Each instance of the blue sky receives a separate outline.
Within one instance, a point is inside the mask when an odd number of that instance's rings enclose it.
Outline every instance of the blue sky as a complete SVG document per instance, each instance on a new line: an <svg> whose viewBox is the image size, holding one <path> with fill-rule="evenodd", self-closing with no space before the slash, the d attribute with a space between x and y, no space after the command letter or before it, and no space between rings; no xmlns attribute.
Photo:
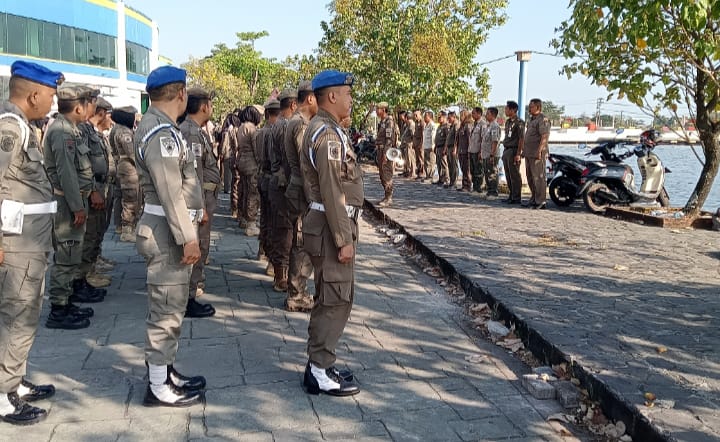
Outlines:
<svg viewBox="0 0 720 442"><path fill-rule="evenodd" d="M150 16L159 25L161 53L178 65L192 56L199 58L209 54L211 48L218 42L234 45L236 32L266 30L271 35L256 42L256 47L266 56L280 59L293 54L311 53L323 35L319 23L330 18L326 6L329 0L277 0L259 3L244 1L231 2L216 0L126 0L126 4ZM569 16L568 0L510 0L507 12L509 19L503 27L491 31L488 42L479 49L476 60L483 62L513 54L517 50L552 52L548 45L561 21ZM585 77L577 77L570 80L559 72L565 60L553 56L534 54L528 66L527 98L540 97L565 106L567 113L577 115L583 112L594 115L597 98L606 98L608 92L591 84ZM518 79L518 62L513 58L489 64L491 91L487 105L503 103L508 99L517 99ZM634 106L626 102L614 101L604 104L603 112L616 113L623 111L626 116L640 118L644 115Z"/></svg>

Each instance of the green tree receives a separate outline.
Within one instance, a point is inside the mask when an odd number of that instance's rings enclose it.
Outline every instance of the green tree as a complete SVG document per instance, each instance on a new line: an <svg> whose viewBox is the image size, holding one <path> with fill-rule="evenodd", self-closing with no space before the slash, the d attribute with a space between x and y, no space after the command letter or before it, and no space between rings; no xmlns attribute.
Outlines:
<svg viewBox="0 0 720 442"><path fill-rule="evenodd" d="M487 39L489 31L505 22L504 9L508 0L416 0L332 0L329 5L332 20L321 23L324 35L319 45L318 67L338 69L353 72L356 76L355 100L356 118L362 117L373 103L386 100L394 106L404 108L437 107L460 103L475 104L488 95L488 74L473 60L479 48Z"/></svg>
<svg viewBox="0 0 720 442"><path fill-rule="evenodd" d="M708 0L667 0L632 2L617 0L571 0L572 16L558 27L559 37L552 43L560 54L573 61L564 67L568 77L579 73L590 77L594 83L607 87L611 95L623 96L657 116L659 108L668 109L677 116L678 107L684 107L695 121L705 158L700 176L685 208L686 213L696 217L707 197L720 166L720 151L718 143L720 128L716 112L720 106L720 2Z"/></svg>
<svg viewBox="0 0 720 442"><path fill-rule="evenodd" d="M547 100L543 100L542 105L542 112L545 116L545 117L549 118L553 125L559 126L565 114L565 106L555 104L551 101ZM525 109L525 115L529 115L528 107L526 104Z"/></svg>
<svg viewBox="0 0 720 442"><path fill-rule="evenodd" d="M218 68L215 60L211 56L204 59L191 59L182 66L188 71L188 85L201 87L215 92L216 96L213 101L214 107L213 118L217 120L221 120L229 113L241 105L252 101L250 91L246 83L241 79Z"/></svg>

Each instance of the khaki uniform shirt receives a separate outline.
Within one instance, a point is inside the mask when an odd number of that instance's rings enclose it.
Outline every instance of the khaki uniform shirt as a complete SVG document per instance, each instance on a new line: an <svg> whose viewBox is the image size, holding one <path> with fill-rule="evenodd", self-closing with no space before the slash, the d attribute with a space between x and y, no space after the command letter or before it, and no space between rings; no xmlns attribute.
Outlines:
<svg viewBox="0 0 720 442"><path fill-rule="evenodd" d="M90 157L90 150L77 126L68 120L64 115L60 114L48 129L44 141L44 153L45 165L51 183L56 192L61 192L67 203L71 212L77 212L87 207L86 201L91 191L95 190L95 185Z"/></svg>
<svg viewBox="0 0 720 442"><path fill-rule="evenodd" d="M145 204L161 205L168 225L176 244L181 245L197 240L197 230L189 214L188 209L198 210L203 207L202 193L195 168L195 157L185 142L176 124L166 114L151 105L136 130L134 138L135 154L140 185L144 195Z"/></svg>
<svg viewBox="0 0 720 442"><path fill-rule="evenodd" d="M480 153L481 151L482 137L484 129L486 126L486 120L481 118L477 121L471 122L470 135L469 147L468 149L469 153Z"/></svg>
<svg viewBox="0 0 720 442"><path fill-rule="evenodd" d="M446 145L448 140L448 135L450 130L450 126L448 123L444 123L438 126L435 136L435 145L436 153L441 154L443 149Z"/></svg>
<svg viewBox="0 0 720 442"><path fill-rule="evenodd" d="M22 111L14 103L4 102L0 105L0 114L12 114L18 116L22 123L12 116L0 117L0 206L5 199L26 204L47 203L53 201L53 190L43 165L43 152L36 132L30 128L29 123ZM0 229L0 250L7 252L52 252L52 242L53 214L25 215L21 234L4 234Z"/></svg>
<svg viewBox="0 0 720 442"><path fill-rule="evenodd" d="M362 173L355 154L343 129L331 114L321 109L310 122L304 136L301 163L309 201L324 204L324 217L336 247L340 248L353 243L353 221L348 217L346 206L362 207L364 200ZM304 224L302 229L318 227Z"/></svg>
<svg viewBox="0 0 720 442"><path fill-rule="evenodd" d="M401 141L402 145L407 147L411 147L414 141L415 135L416 126L414 120L408 120L404 127L402 134Z"/></svg>
<svg viewBox="0 0 720 442"><path fill-rule="evenodd" d="M472 123L462 124L458 131L457 138L458 152L461 154L467 154L469 149L471 128L472 128Z"/></svg>
<svg viewBox="0 0 720 442"><path fill-rule="evenodd" d="M413 137L413 142L412 144L413 148L418 149L423 147L423 138L425 126L424 121L415 122L415 129Z"/></svg>
<svg viewBox="0 0 720 442"><path fill-rule="evenodd" d="M271 182L272 186L278 188L286 188L290 174L290 170L285 153L285 135L289 119L280 114L271 131L272 137L272 143L270 153L271 171L272 175Z"/></svg>
<svg viewBox="0 0 720 442"><path fill-rule="evenodd" d="M499 143L501 135L500 132L500 128L497 122L493 121L492 123L488 123L487 127L483 130L481 150L481 159L490 159L492 152L493 143L497 142ZM495 157L499 157L498 156L499 145L495 151Z"/></svg>
<svg viewBox="0 0 720 442"><path fill-rule="evenodd" d="M448 152L454 151L457 146L457 137L460 125L459 121L452 124L448 123L448 131L446 145Z"/></svg>
<svg viewBox="0 0 720 442"><path fill-rule="evenodd" d="M127 127L116 123L110 133L110 142L113 152L117 152L118 164L122 161L127 161L134 165L135 163L135 157L133 141L133 131Z"/></svg>
<svg viewBox="0 0 720 442"><path fill-rule="evenodd" d="M516 117L511 119L509 117L506 121L505 126L505 137L503 143L505 149L511 148L515 148L519 147L520 138L524 138L525 132L525 123L521 118Z"/></svg>
<svg viewBox="0 0 720 442"><path fill-rule="evenodd" d="M376 148L392 148L396 147L396 134L397 128L393 119L391 115L387 115L378 125L378 129L376 141Z"/></svg>
<svg viewBox="0 0 720 442"><path fill-rule="evenodd" d="M220 182L220 172L218 164L218 160L214 152L213 146L207 135L195 121L190 118L186 118L179 128L186 142L193 153L197 166L197 174L201 187L205 190L216 191Z"/></svg>
<svg viewBox="0 0 720 442"><path fill-rule="evenodd" d="M423 139L423 150L429 150L434 149L435 145L435 140L437 132L437 125L434 121L430 121L430 123L425 124L424 128Z"/></svg>
<svg viewBox="0 0 720 442"><path fill-rule="evenodd" d="M237 129L235 134L237 154L236 167L243 175L253 175L257 173L258 169L258 163L254 146L256 127L252 122L243 122Z"/></svg>
<svg viewBox="0 0 720 442"><path fill-rule="evenodd" d="M306 205L307 201L304 188L304 182L300 160L304 135L310 121L301 113L297 112L289 121L285 133L285 152L287 163L290 169L290 174L288 188L286 192L286 197L296 199L301 204Z"/></svg>
<svg viewBox="0 0 720 442"><path fill-rule="evenodd" d="M549 133L550 129L550 121L541 112L539 114L532 116L526 127L523 151L523 156L527 158L537 158L539 153L542 136Z"/></svg>
<svg viewBox="0 0 720 442"><path fill-rule="evenodd" d="M107 193L107 183L109 172L109 160L103 140L103 136L99 133L91 123L86 121L78 124L77 126L83 137L85 143L90 150L89 156L94 177L94 186L93 190L97 191L104 197Z"/></svg>

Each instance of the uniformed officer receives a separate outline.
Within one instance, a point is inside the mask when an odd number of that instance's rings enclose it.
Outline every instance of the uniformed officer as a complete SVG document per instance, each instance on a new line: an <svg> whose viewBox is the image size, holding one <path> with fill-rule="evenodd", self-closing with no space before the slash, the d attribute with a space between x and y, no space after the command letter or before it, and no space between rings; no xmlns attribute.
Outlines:
<svg viewBox="0 0 720 442"><path fill-rule="evenodd" d="M113 151L117 153L117 176L121 193L121 242L135 242L135 227L139 217L140 201L141 197L135 160L133 141L134 128L137 109L131 106L115 108L112 114L112 120L116 123L110 133L109 138Z"/></svg>
<svg viewBox="0 0 720 442"><path fill-rule="evenodd" d="M81 263L87 216L90 204L96 209L104 207L102 198L96 190L90 157L90 150L76 124L86 120L88 104L94 101L95 90L82 86L70 86L62 85L57 92L59 116L49 127L44 140L44 161L58 207L54 223L54 261L50 271L49 292L51 311L46 322L47 328L76 329L88 327L93 313L91 308L77 309L71 302L101 302L107 292L103 289L95 289L83 280L75 281Z"/></svg>
<svg viewBox="0 0 720 442"><path fill-rule="evenodd" d="M274 275L273 290L277 292L286 292L288 287L288 273L290 253L292 246L292 237L293 223L290 218L285 195L290 173L285 152L285 136L288 122L297 109L297 90L287 88L282 90L278 97L280 104L280 114L272 129L272 147L270 151L271 173L269 192L269 197L271 205L271 219L272 231L270 239L272 243L272 255L271 259L274 265Z"/></svg>
<svg viewBox="0 0 720 442"><path fill-rule="evenodd" d="M438 125L435 137L435 150L437 158L438 177L438 181L433 184L440 185L447 185L449 182L448 167L448 163L446 147L449 135L450 127L447 121L447 112L443 110L439 112L438 121Z"/></svg>
<svg viewBox="0 0 720 442"><path fill-rule="evenodd" d="M355 395L360 389L349 376L345 376L334 367L336 357L335 350L351 312L354 296L354 264L358 235L358 220L364 199L362 175L356 156L344 131L339 122L351 115L353 75L332 70L327 70L318 74L311 83L319 106L318 114L311 120L304 136L301 163L309 204L309 209L303 220L303 237L305 250L311 257L315 272L315 301L310 317L308 347L309 362L306 367L303 384L309 394L323 393L339 396Z"/></svg>
<svg viewBox="0 0 720 442"><path fill-rule="evenodd" d="M285 307L288 311L310 311L313 305L313 297L307 293L307 279L312 275L312 263L303 246L302 227L302 216L306 212L308 204L304 186L304 181L300 164L303 138L309 122L318 112L317 102L310 81L300 81L298 88L298 109L288 123L285 133L285 153L290 172L287 189L285 195L287 200L288 216L293 225L292 247L290 253L288 277L288 288Z"/></svg>
<svg viewBox="0 0 720 442"><path fill-rule="evenodd" d="M392 202L393 186L394 162L387 159L386 154L389 149L397 147L398 129L393 117L388 113L389 105L386 101L376 104L376 113L379 120L376 142L376 149L380 180L384 190L384 198L379 202L379 206L389 206Z"/></svg>
<svg viewBox="0 0 720 442"><path fill-rule="evenodd" d="M25 403L50 397L56 392L53 385L35 385L24 379L27 358L37 330L43 297L42 290L49 253L52 249L52 224L57 205L53 200L52 188L43 166L43 155L37 132L31 129L30 121L44 118L51 109L57 85L63 79L62 74L31 62L17 61L12 64L9 85L9 100L0 104L0 212L2 216L0 223L0 363L0 420L13 424L26 425L42 421L47 415L46 410Z"/></svg>
<svg viewBox="0 0 720 442"><path fill-rule="evenodd" d="M424 133L425 125L421 110L415 110L412 117L415 124L415 130L413 138L413 146L416 162L416 169L412 171L412 175L416 175L416 180L421 180L425 177L424 162L424 151L423 147L424 139Z"/></svg>
<svg viewBox="0 0 720 442"><path fill-rule="evenodd" d="M202 294L205 280L204 264L209 255L210 239L213 217L217 204L217 197L220 186L220 172L218 164L218 159L213 150L213 146L205 132L201 130L202 126L209 121L213 111L212 101L215 95L199 88L190 88L188 92L187 117L179 127L184 138L194 155L198 178L203 191L203 216L199 223L198 234L201 253L201 258L193 267L190 280L189 295L185 316L197 318L214 316L215 310L212 305L197 303L196 296Z"/></svg>
<svg viewBox="0 0 720 442"><path fill-rule="evenodd" d="M148 366L149 382L143 402L145 406L188 406L201 402L206 381L203 376L187 377L177 372L173 366L175 360L180 332L188 297L191 268L201 257L196 225L203 217L202 191L194 164L195 158L175 123L187 108L186 74L185 70L170 66L161 66L148 75L146 87L151 103L134 134L134 145L139 179L145 201L143 213L138 223L136 247L147 263L148 312L145 355Z"/></svg>
<svg viewBox="0 0 720 442"><path fill-rule="evenodd" d="M404 111L400 113L400 119L403 124L401 131L402 134L400 138L402 152L404 161L403 176L407 178L412 177L415 172L415 152L413 146L415 130L415 123L410 112Z"/></svg>
<svg viewBox="0 0 720 442"><path fill-rule="evenodd" d="M549 119L542 114L542 100L535 98L530 100L528 108L531 116L530 120L527 124L524 140L522 154L525 160L526 174L531 193L531 198L527 205L534 209L546 209L547 188L546 171L546 162L548 151L548 140L551 125Z"/></svg>
<svg viewBox="0 0 720 442"><path fill-rule="evenodd" d="M271 167L272 129L278 118L280 113L280 102L273 98L264 103L265 117L265 121L263 127L256 132L255 141L256 154L259 162L258 181L258 188L260 196L260 211L261 209L258 260L264 257L269 261L265 272L270 276L274 276L274 268L271 235L272 210L269 195L270 181L272 176Z"/></svg>
<svg viewBox="0 0 720 442"><path fill-rule="evenodd" d="M449 129L446 144L444 149L445 157L449 179L449 182L443 187L448 188L456 188L456 186L458 175L458 135L460 123L457 118L456 112L450 111L448 115L448 123Z"/></svg>
<svg viewBox="0 0 720 442"><path fill-rule="evenodd" d="M239 175L239 227L244 229L246 236L256 236L260 233L256 223L260 201L257 183L258 163L254 146L255 133L264 113L264 108L258 104L244 107L240 114L240 125L236 132L237 147L236 168Z"/></svg>
<svg viewBox="0 0 720 442"><path fill-rule="evenodd" d="M506 116L503 146L504 150L502 156L503 168L505 172L509 193L508 197L504 202L511 204L521 204L522 179L520 169L521 157L523 149L525 126L525 122L518 117L518 104L514 101L507 101L505 108L505 116Z"/></svg>
<svg viewBox="0 0 720 442"><path fill-rule="evenodd" d="M90 207L86 223L85 235L83 240L82 261L78 268L75 284L84 287L89 285L88 276L94 268L95 262L100 255L102 242L104 238L107 214L106 209L109 181L109 160L104 138L98 127L109 115L112 107L108 101L101 97L97 97L89 102L87 107L88 119L78 124L78 128L83 137L84 143L90 150L89 154L94 178L94 190L102 200L102 204ZM94 287L103 287L110 284L110 278L97 275L93 275Z"/></svg>

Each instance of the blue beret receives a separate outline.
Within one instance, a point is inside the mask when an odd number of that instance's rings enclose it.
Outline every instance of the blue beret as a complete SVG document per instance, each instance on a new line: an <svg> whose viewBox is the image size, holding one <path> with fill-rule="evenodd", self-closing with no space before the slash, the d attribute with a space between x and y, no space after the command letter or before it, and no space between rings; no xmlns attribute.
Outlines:
<svg viewBox="0 0 720 442"><path fill-rule="evenodd" d="M152 71L147 78L146 91L158 88L171 83L175 83L179 82L186 83L186 70L171 66L161 66Z"/></svg>
<svg viewBox="0 0 720 442"><path fill-rule="evenodd" d="M63 74L60 72L52 71L41 65L30 62L18 60L11 65L11 75L20 77L30 81L44 85L53 88L57 88L57 86L63 82L64 78Z"/></svg>
<svg viewBox="0 0 720 442"><path fill-rule="evenodd" d="M346 73L335 70L326 70L317 74L312 81L312 90L317 90L328 87L345 85L352 86L354 81L354 77L351 73Z"/></svg>

